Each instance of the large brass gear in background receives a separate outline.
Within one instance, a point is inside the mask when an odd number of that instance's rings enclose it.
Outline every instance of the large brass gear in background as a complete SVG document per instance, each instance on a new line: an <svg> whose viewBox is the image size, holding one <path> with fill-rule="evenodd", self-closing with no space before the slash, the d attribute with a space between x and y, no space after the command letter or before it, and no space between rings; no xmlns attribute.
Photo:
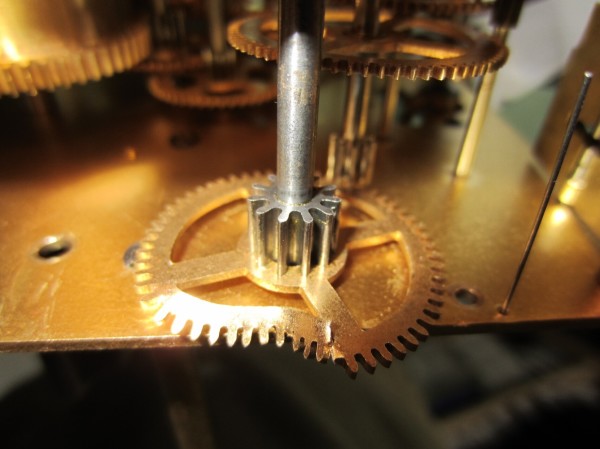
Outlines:
<svg viewBox="0 0 600 449"><path fill-rule="evenodd" d="M444 282L442 261L423 229L415 220L399 211L392 203L372 193L362 193L357 196L344 198L340 221L340 248L324 271L313 269L306 280L294 286L255 282L251 274L247 234L247 198L251 195L252 185L267 181L263 174L217 181L199 188L168 206L148 231L137 252L135 265L137 289L146 308L156 311L155 319L160 322L172 316L171 332L186 335L193 340L201 339L211 345L224 340L230 347L239 340L246 347L256 332L261 345L273 340L279 346L290 339L295 350L304 349L304 357L314 356L319 361L331 359L345 366L350 374L356 374L360 362L370 372L378 362L388 365L394 356L402 359L408 350L414 350L428 334L428 327L439 318Z"/></svg>
<svg viewBox="0 0 600 449"><path fill-rule="evenodd" d="M35 95L41 90L53 90L59 87L68 87L76 83L81 84L127 70L149 55L151 48L151 36L149 24L137 14L131 3L118 0L90 0L83 2L76 0L57 0L50 2L38 2L34 0L5 0L0 3L0 95L17 96L21 94Z"/></svg>
<svg viewBox="0 0 600 449"><path fill-rule="evenodd" d="M143 73L154 74L171 74L182 73L199 70L205 68L209 65L206 55L199 50L193 48L163 47L154 50L149 57L135 66L135 70Z"/></svg>
<svg viewBox="0 0 600 449"><path fill-rule="evenodd" d="M350 75L355 73L385 77L417 79L459 79L477 76L500 69L508 57L508 49L497 40L458 24L449 21L420 18L392 19L382 10L380 21L382 30L377 38L366 40L353 31L354 9L344 8L330 9L326 12L326 26L324 36L322 67L335 73L342 72ZM277 21L273 16L262 15L238 20L231 23L228 29L228 40L233 47L244 53L267 60L277 59Z"/></svg>
<svg viewBox="0 0 600 449"><path fill-rule="evenodd" d="M23 93L35 96L40 90L54 91L57 87L69 87L74 84L82 84L118 73L133 67L150 53L150 31L148 25L144 22L137 22L121 35L105 41L100 42L93 46L73 49L66 47L40 57L36 57L13 60L0 53L0 95L18 96Z"/></svg>
<svg viewBox="0 0 600 449"><path fill-rule="evenodd" d="M148 80L148 89L154 97L164 102L177 106L213 109L226 109L264 104L275 99L277 95L277 84L265 79L255 78L255 79L243 77L227 79L215 79L207 72L197 72L180 75L151 75Z"/></svg>
<svg viewBox="0 0 600 449"><path fill-rule="evenodd" d="M473 14L487 11L494 6L495 0L381 0L381 7L391 9L394 13L394 15L407 16L419 13L425 13L430 16L437 17L447 17L460 14L465 15ZM351 6L355 4L355 0L330 0L329 4L333 6Z"/></svg>

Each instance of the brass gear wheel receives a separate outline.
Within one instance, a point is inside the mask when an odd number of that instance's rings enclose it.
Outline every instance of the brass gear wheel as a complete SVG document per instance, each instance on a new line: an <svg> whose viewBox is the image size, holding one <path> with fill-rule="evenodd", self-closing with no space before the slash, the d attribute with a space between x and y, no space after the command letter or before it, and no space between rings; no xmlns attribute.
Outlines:
<svg viewBox="0 0 600 449"><path fill-rule="evenodd" d="M405 15L409 15L421 12L424 12L431 16L440 17L446 17L458 14L473 14L489 10L494 4L496 0L423 0L401 1L393 0L395 13Z"/></svg>
<svg viewBox="0 0 600 449"><path fill-rule="evenodd" d="M378 362L388 365L394 357L403 358L407 351L414 350L428 334L428 327L438 318L444 292L442 262L420 225L388 201L371 193L344 198L340 221L340 248L324 270L313 269L305 280L294 287L288 283L284 286L255 281L251 276L247 230L248 199L254 183L265 183L267 177L257 174L216 181L189 193L164 210L148 231L137 252L135 265L137 290L146 309L156 310L155 320L159 323L172 316L171 333L187 335L192 340L200 339L211 345L223 340L230 347L240 340L243 346L249 345L255 333L261 345L273 340L279 346L290 339L295 350L303 349L305 357L313 356L319 361L330 359L345 366L350 374L356 374L359 362L371 373Z"/></svg>
<svg viewBox="0 0 600 449"><path fill-rule="evenodd" d="M392 10L396 16L407 16L419 13L424 13L434 17L447 17L459 14L467 15L487 11L494 6L495 0L409 0L382 0L381 6ZM352 6L356 0L330 0L330 5L335 6Z"/></svg>
<svg viewBox="0 0 600 449"><path fill-rule="evenodd" d="M277 88L276 83L261 79L242 78L224 79L214 79L207 73L198 73L179 76L163 75L154 75L148 78L148 89L154 97L164 102L177 106L212 109L225 109L252 106L263 104L275 99L277 95Z"/></svg>
<svg viewBox="0 0 600 449"><path fill-rule="evenodd" d="M450 21L419 18L395 19L386 18L382 10L380 37L366 41L352 31L354 10L348 8L330 9L326 11L322 67L335 73L342 72L350 75L356 73L385 77L417 79L459 79L477 76L499 69L508 59L508 48L497 40ZM261 15L234 21L228 26L228 40L233 47L244 53L268 60L276 59L278 54L277 33L277 20L272 16Z"/></svg>
<svg viewBox="0 0 600 449"><path fill-rule="evenodd" d="M89 47L71 48L67 46L56 46L46 52L43 56L12 60L0 52L0 96L5 95L17 96L22 93L35 95L41 90L47 90L51 91L58 87L68 87L76 83L83 84L91 80L97 80L131 68L150 54L151 42L150 30L146 22L138 21L125 32L119 36L98 43Z"/></svg>
<svg viewBox="0 0 600 449"><path fill-rule="evenodd" d="M169 74L180 73L199 70L207 66L206 56L199 51L191 51L187 48L174 48L162 47L154 50L149 57L135 66L135 70L140 72L152 74Z"/></svg>

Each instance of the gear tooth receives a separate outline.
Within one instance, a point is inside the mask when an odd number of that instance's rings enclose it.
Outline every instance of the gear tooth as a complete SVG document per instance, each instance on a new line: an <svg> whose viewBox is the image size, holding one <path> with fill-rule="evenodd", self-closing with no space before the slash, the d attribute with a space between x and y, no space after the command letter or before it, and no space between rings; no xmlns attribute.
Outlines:
<svg viewBox="0 0 600 449"><path fill-rule="evenodd" d="M248 325L244 325L243 329L242 330L242 335L241 342L243 347L248 347L250 344L252 339L253 329L252 327Z"/></svg>
<svg viewBox="0 0 600 449"><path fill-rule="evenodd" d="M238 338L238 326L236 325L230 324L227 329L226 339L226 343L228 347L232 347L236 342Z"/></svg>
<svg viewBox="0 0 600 449"><path fill-rule="evenodd" d="M141 296L143 296L151 294L153 290L151 286L147 285L136 285L135 288L137 294Z"/></svg>
<svg viewBox="0 0 600 449"><path fill-rule="evenodd" d="M285 341L285 333L283 329L279 327L275 329L276 337L275 341L277 346L279 347L283 346L283 345Z"/></svg>
<svg viewBox="0 0 600 449"><path fill-rule="evenodd" d="M175 314L173 321L171 325L170 330L172 334L178 334L182 332L187 323L187 317L181 314Z"/></svg>
<svg viewBox="0 0 600 449"><path fill-rule="evenodd" d="M369 352L368 352L363 354L363 353L355 355L355 359L359 362L368 373L373 374L377 365L377 361L373 355Z"/></svg>
<svg viewBox="0 0 600 449"><path fill-rule="evenodd" d="M427 301L429 304L437 308L441 308L443 305L443 301L437 300L438 299L429 298Z"/></svg>
<svg viewBox="0 0 600 449"><path fill-rule="evenodd" d="M416 351L417 348L419 344L419 341L413 336L409 333L408 332L405 334L397 337L398 340L407 350L412 351Z"/></svg>
<svg viewBox="0 0 600 449"><path fill-rule="evenodd" d="M147 272L143 272L141 273L135 274L135 279L136 283L140 285L146 283L147 283L152 280L153 276L149 273Z"/></svg>
<svg viewBox="0 0 600 449"><path fill-rule="evenodd" d="M427 339L429 335L429 331L425 327L421 325L417 323L413 324L408 330L410 334L414 336L419 342L423 342ZM422 322L424 324L423 320L417 320Z"/></svg>
<svg viewBox="0 0 600 449"><path fill-rule="evenodd" d="M347 372L350 376L356 376L358 369L359 368L358 363L353 357L349 358L340 357L340 358L335 359L335 363L344 366Z"/></svg>
<svg viewBox="0 0 600 449"><path fill-rule="evenodd" d="M395 357L400 360L404 359L406 355L405 351L401 350L400 345L401 344L390 342L385 344L386 349Z"/></svg>
<svg viewBox="0 0 600 449"><path fill-rule="evenodd" d="M199 339L202 333L204 327L203 323L198 321L194 319L190 321L192 321L192 325L190 331L188 335L190 340L195 341Z"/></svg>
<svg viewBox="0 0 600 449"><path fill-rule="evenodd" d="M317 342L316 350L315 354L316 360L320 362L325 359L326 359L327 356L326 351L327 349L325 344Z"/></svg>
<svg viewBox="0 0 600 449"><path fill-rule="evenodd" d="M437 320L441 317L440 313L433 311L429 309L424 309L423 312L425 315L433 320Z"/></svg>
<svg viewBox="0 0 600 449"><path fill-rule="evenodd" d="M156 323L160 323L164 321L166 318L171 312L171 308L169 302L165 302L159 309L155 314L153 318L153 319Z"/></svg>
<svg viewBox="0 0 600 449"><path fill-rule="evenodd" d="M389 352L385 346L382 348L376 349L372 349L371 353L379 363L383 366L387 368L390 366L393 359L393 355Z"/></svg>
<svg viewBox="0 0 600 449"><path fill-rule="evenodd" d="M219 339L221 334L221 327L213 323L213 324L210 325L208 332L208 344L211 346L215 344Z"/></svg>
<svg viewBox="0 0 600 449"><path fill-rule="evenodd" d="M306 342L305 346L304 347L303 355L305 359L311 358L314 354L314 350L315 348L316 342Z"/></svg>
<svg viewBox="0 0 600 449"><path fill-rule="evenodd" d="M438 296L442 296L445 294L445 290L443 288L437 287L432 287L431 289L430 287L430 292Z"/></svg>
<svg viewBox="0 0 600 449"><path fill-rule="evenodd" d="M258 332L259 342L262 345L266 345L269 341L269 327L265 325L264 325L259 328Z"/></svg>
<svg viewBox="0 0 600 449"><path fill-rule="evenodd" d="M298 352L301 348L302 347L303 339L296 336L297 335L292 335L292 347L294 352Z"/></svg>

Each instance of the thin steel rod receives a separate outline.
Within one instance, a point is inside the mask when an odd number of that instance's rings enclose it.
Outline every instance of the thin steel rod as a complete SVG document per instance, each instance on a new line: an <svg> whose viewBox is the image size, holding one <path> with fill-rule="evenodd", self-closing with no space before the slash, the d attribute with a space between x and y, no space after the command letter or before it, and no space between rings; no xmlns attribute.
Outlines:
<svg viewBox="0 0 600 449"><path fill-rule="evenodd" d="M315 143L317 123L321 58L321 45L324 22L324 0L279 0L279 47L278 70L277 127L277 194L280 200L289 204L299 204L308 202L312 198L315 164Z"/></svg>
<svg viewBox="0 0 600 449"><path fill-rule="evenodd" d="M562 142L561 148L558 154L544 194L542 202L536 216L533 227L507 297L500 309L500 313L504 315L508 314L509 308L513 299L515 291L522 275L546 210L563 163L579 118L580 113L584 102L593 76L591 72L585 72L584 77L573 112L571 116Z"/></svg>
<svg viewBox="0 0 600 449"><path fill-rule="evenodd" d="M365 78L362 74L354 74L349 77L347 81L348 84L344 116L343 133L344 139L351 141L364 138L366 134L369 116L369 106L371 94L372 77ZM357 0L355 8L355 26L364 38L369 39L376 37L379 31L379 24L380 0Z"/></svg>

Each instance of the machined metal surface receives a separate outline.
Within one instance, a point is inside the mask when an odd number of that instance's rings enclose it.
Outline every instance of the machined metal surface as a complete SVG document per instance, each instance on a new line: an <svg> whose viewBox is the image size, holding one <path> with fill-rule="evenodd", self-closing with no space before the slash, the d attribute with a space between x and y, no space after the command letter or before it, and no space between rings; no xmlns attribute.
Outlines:
<svg viewBox="0 0 600 449"><path fill-rule="evenodd" d="M308 202L312 198L315 170L315 141L317 129L321 51L321 41L324 23L324 0L319 0L309 3L296 0L281 0L279 10L279 46L281 53L278 62L277 127L277 195L284 203L297 204Z"/></svg>

